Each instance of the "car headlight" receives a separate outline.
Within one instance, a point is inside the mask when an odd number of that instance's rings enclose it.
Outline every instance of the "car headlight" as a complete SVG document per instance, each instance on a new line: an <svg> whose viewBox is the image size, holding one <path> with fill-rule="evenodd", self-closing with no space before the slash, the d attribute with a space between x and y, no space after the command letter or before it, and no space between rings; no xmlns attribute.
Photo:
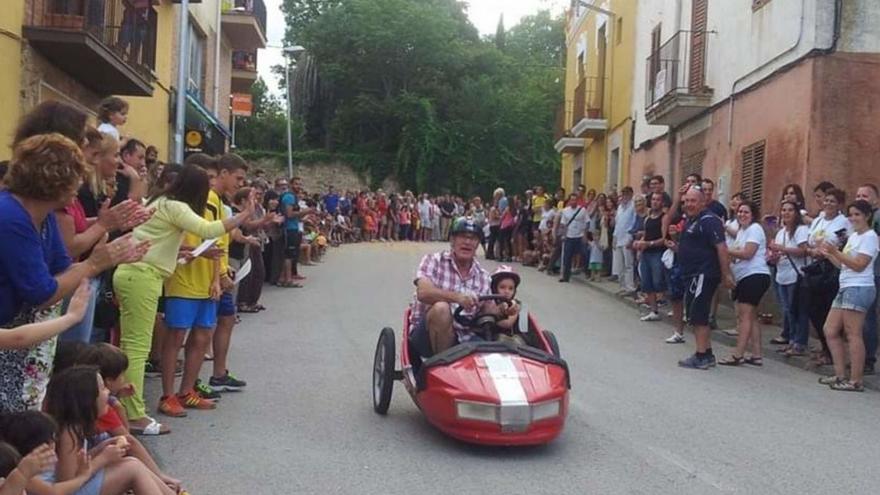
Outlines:
<svg viewBox="0 0 880 495"><path fill-rule="evenodd" d="M555 417L559 416L561 409L561 400L559 399L532 405L532 421L536 421Z"/></svg>
<svg viewBox="0 0 880 495"><path fill-rule="evenodd" d="M497 405L488 403L465 401L456 401L456 410L458 418L496 423L498 422L497 411Z"/></svg>

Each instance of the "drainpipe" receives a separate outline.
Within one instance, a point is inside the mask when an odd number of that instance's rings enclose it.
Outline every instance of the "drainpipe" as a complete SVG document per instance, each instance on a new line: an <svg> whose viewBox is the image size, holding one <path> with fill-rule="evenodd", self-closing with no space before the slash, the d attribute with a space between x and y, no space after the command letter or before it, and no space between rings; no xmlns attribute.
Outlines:
<svg viewBox="0 0 880 495"><path fill-rule="evenodd" d="M757 67L735 81L731 87L730 96L730 105L728 129L728 147L732 146L734 117L736 91L737 85L765 68L798 49L802 41L804 30L805 13L807 0L802 0L801 5L800 26L798 36L796 41L792 46L776 55L775 57ZM836 25L837 9L835 6L835 23Z"/></svg>
<svg viewBox="0 0 880 495"><path fill-rule="evenodd" d="M220 62L222 19L222 0L216 0L217 4L216 15L216 38L215 51L214 70L213 93L213 108L215 115L219 114L219 108L220 88L219 80L220 74Z"/></svg>
<svg viewBox="0 0 880 495"><path fill-rule="evenodd" d="M183 163L184 159L184 143L187 76L189 64L189 0L181 0L180 5L178 62L176 104L175 113L174 142L174 159L176 163Z"/></svg>
<svg viewBox="0 0 880 495"><path fill-rule="evenodd" d="M677 168L675 165L675 159L677 132L675 127L670 126L668 132L667 141L668 139L668 153L669 187L673 188L672 191L677 191L678 185L676 174ZM675 14L673 28L673 33L677 34L681 31L682 17L682 0L676 0L675 5Z"/></svg>

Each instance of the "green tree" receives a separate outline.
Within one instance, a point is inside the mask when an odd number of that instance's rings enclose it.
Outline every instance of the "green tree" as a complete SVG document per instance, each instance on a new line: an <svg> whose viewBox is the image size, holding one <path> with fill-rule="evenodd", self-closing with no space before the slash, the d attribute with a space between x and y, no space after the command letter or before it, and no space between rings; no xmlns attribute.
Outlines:
<svg viewBox="0 0 880 495"><path fill-rule="evenodd" d="M320 80L320 90L309 94L310 102L319 97L320 102L303 109L310 143L321 143L329 151L360 155L374 177L393 172L405 187L432 192L448 190L466 194L486 194L499 185L518 191L539 183L551 188L558 182L559 157L553 148L554 111L562 100L564 45L563 19L542 11L506 31L501 18L495 38L481 39L467 17L464 4L456 0L285 0L284 9L288 23L288 42L302 44L309 52L309 80ZM298 74L296 88L304 87Z"/></svg>

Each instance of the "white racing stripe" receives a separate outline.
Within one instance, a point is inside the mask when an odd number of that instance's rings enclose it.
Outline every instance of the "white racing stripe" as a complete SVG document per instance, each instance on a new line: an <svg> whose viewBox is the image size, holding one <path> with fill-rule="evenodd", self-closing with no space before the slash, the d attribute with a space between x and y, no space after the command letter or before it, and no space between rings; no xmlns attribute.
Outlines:
<svg viewBox="0 0 880 495"><path fill-rule="evenodd" d="M489 373L500 399L502 405L519 405L528 403L525 391L521 384L518 370L516 368L512 358L508 355L494 353L492 354L484 355L483 359L488 369Z"/></svg>

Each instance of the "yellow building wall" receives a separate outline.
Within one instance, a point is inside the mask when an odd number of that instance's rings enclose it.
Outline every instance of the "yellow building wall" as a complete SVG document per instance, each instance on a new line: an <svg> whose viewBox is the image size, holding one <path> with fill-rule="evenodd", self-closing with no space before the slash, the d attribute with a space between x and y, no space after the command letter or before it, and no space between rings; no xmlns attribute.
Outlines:
<svg viewBox="0 0 880 495"><path fill-rule="evenodd" d="M21 85L21 31L24 15L24 1L6 1L0 11L0 59L3 69L0 73L0 107L4 111L3 117L0 121L0 160L8 160L11 156L11 150L10 146L14 132L20 116L20 106L19 101Z"/></svg>
<svg viewBox="0 0 880 495"><path fill-rule="evenodd" d="M573 183L573 164L574 160L572 155L567 153L561 155L562 164L561 169L561 178L560 183L567 193L571 193L574 188Z"/></svg>
<svg viewBox="0 0 880 495"><path fill-rule="evenodd" d="M578 67L578 45L586 43L585 64L580 73L587 77L598 77L601 73L599 59L599 29L604 24L606 32L606 49L604 69L603 116L608 121L608 129L602 137L585 140L584 179L585 186L604 192L615 183L619 188L632 183L634 179L629 177L631 126L632 79L634 74L636 2L629 0L607 0L591 2L597 7L614 12L616 16L607 16L588 10L581 21L567 35L566 87L565 96L567 104L574 101L574 94L580 78ZM619 146L620 157L618 178L607 177L610 158L608 137L622 129ZM562 184L572 183L571 170L563 168Z"/></svg>
<svg viewBox="0 0 880 495"><path fill-rule="evenodd" d="M158 16L157 24L156 59L155 73L158 79L154 84L154 94L150 97L124 97L130 104L128 122L123 129L123 134L135 137L147 144L158 147L160 160L167 161L172 156L170 111L171 87L175 79L172 67L172 53L177 49L173 45L173 34L177 20L174 7L169 0L162 0L161 5L155 6Z"/></svg>

